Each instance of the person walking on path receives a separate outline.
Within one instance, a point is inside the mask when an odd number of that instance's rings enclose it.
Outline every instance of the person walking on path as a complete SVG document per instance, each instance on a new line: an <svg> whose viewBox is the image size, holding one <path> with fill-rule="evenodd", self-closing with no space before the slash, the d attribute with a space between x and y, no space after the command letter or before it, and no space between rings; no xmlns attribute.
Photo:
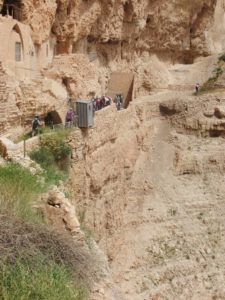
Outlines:
<svg viewBox="0 0 225 300"><path fill-rule="evenodd" d="M32 137L38 134L38 127L39 129L40 123L39 116L36 115L32 121Z"/></svg>
<svg viewBox="0 0 225 300"><path fill-rule="evenodd" d="M68 127L72 126L73 118L73 109L71 108L67 111L66 118L66 127Z"/></svg>
<svg viewBox="0 0 225 300"><path fill-rule="evenodd" d="M117 110L119 111L121 107L121 100L119 95L117 94L115 98L115 102Z"/></svg>
<svg viewBox="0 0 225 300"><path fill-rule="evenodd" d="M200 87L200 84L198 82L195 87L196 93L196 95L198 95Z"/></svg>

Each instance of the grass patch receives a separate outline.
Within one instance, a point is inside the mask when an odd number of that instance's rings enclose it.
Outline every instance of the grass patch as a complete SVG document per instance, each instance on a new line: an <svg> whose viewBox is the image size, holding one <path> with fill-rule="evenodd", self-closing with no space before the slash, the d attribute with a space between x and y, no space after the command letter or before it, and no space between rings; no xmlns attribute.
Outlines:
<svg viewBox="0 0 225 300"><path fill-rule="evenodd" d="M39 265L45 265L50 264L50 266L47 270L52 272L51 269L55 270L52 266L52 262L60 266L64 266L72 277L74 283L77 283L77 278L88 291L94 286L95 282L99 282L105 275L105 268L102 268L100 261L101 259L96 251L90 251L87 246L82 243L78 240L74 239L67 233L56 230L50 226L47 227L43 224L33 224L22 221L12 216L0 214L0 243L1 247L0 262L0 272L2 271L1 267L5 267L9 269L16 265L27 261L29 265L24 267L35 272ZM38 282L39 279L34 277L34 282ZM22 299L27 300L27 298L13 298L9 299ZM53 282L55 277L50 276ZM56 298L49 298L50 300L54 300ZM38 298L41 299L48 299L47 297L45 298ZM30 278L33 274L29 274ZM63 296L61 299L65 299Z"/></svg>
<svg viewBox="0 0 225 300"><path fill-rule="evenodd" d="M0 266L0 298L6 300L18 299L35 300L62 300L60 299L69 300L82 300L87 299L87 290L81 284L77 283L75 285L73 276L66 268L66 267L48 259L48 258L40 254L32 258L19 258L12 264L4 264Z"/></svg>
<svg viewBox="0 0 225 300"><path fill-rule="evenodd" d="M217 81L221 75L222 75L224 71L225 53L220 56L219 56L217 64L215 68L212 72L213 73L211 77L200 87L199 93L206 93L217 90L219 87L217 83Z"/></svg>
<svg viewBox="0 0 225 300"><path fill-rule="evenodd" d="M43 175L47 184L57 184L61 181L65 180L67 177L68 164L71 150L68 144L66 144L65 140L68 136L70 132L69 130L59 130L47 132L40 136L40 149L34 150L30 153L30 157L39 164L40 164L44 171Z"/></svg>
<svg viewBox="0 0 225 300"><path fill-rule="evenodd" d="M223 53L219 56L218 60L221 61L225 62L225 53Z"/></svg>
<svg viewBox="0 0 225 300"><path fill-rule="evenodd" d="M44 170L42 175L45 179L45 182L47 186L51 184L58 184L60 180L61 181L65 180L67 176L65 172L59 169L58 165L55 161L54 157L50 150L44 147L41 147L40 149L34 150L30 153L30 157L39 164L43 169Z"/></svg>
<svg viewBox="0 0 225 300"><path fill-rule="evenodd" d="M45 189L36 176L32 175L28 170L16 164L10 163L6 165L0 167L0 212L2 213L7 212L28 221L30 220L35 221L40 221L40 217L32 207L33 202L37 199L38 194L40 194Z"/></svg>

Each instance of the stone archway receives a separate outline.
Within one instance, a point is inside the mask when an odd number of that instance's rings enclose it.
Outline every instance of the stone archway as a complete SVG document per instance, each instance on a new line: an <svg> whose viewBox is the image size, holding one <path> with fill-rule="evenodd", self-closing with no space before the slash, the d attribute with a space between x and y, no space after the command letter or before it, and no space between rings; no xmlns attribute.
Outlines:
<svg viewBox="0 0 225 300"><path fill-rule="evenodd" d="M52 127L53 125L62 124L63 122L60 116L57 111L53 110L55 111L51 111L47 113L44 119L45 125L45 126L49 126Z"/></svg>
<svg viewBox="0 0 225 300"><path fill-rule="evenodd" d="M16 61L19 62L24 60L24 44L22 36L21 31L18 24L15 24L11 31L9 40L8 51L9 54L11 59Z"/></svg>

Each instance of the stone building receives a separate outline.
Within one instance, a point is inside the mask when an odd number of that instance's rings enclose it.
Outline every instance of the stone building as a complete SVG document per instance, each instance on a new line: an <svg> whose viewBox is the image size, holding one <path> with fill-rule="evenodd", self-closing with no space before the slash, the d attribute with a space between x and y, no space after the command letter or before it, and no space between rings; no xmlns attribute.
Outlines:
<svg viewBox="0 0 225 300"><path fill-rule="evenodd" d="M6 70L9 75L15 76L21 80L26 79L33 79L40 75L40 70L51 62L54 56L55 40L52 36L46 41L41 45L34 44L31 37L30 32L30 27L22 23L10 15L0 15L0 38L2 42L0 45L0 60L4 69Z"/></svg>

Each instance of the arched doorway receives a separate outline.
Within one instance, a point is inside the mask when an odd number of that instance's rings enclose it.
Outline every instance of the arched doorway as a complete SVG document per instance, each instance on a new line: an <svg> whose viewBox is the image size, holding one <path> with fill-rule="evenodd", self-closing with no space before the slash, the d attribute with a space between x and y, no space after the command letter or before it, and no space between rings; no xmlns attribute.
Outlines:
<svg viewBox="0 0 225 300"><path fill-rule="evenodd" d="M57 111L52 111L48 112L44 119L45 125L45 126L52 127L53 127L53 125L61 124L62 122L62 120Z"/></svg>

